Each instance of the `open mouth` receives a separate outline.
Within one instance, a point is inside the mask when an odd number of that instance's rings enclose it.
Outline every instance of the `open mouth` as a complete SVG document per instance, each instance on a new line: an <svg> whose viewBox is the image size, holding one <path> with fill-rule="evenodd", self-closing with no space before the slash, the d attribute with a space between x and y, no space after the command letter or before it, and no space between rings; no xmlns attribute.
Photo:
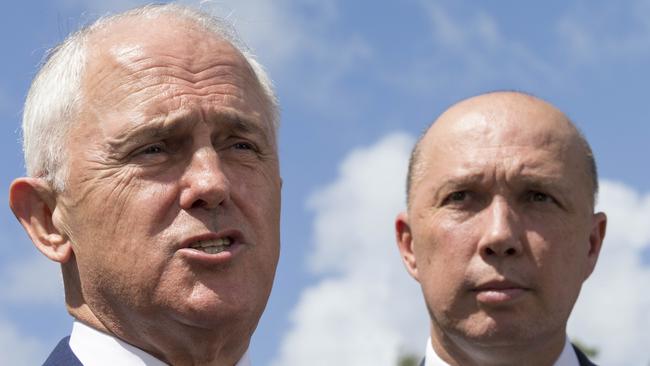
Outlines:
<svg viewBox="0 0 650 366"><path fill-rule="evenodd" d="M217 254L222 252L226 250L231 246L233 242L232 238L228 237L220 237L222 238L212 239L200 240L193 243L188 247L208 254Z"/></svg>

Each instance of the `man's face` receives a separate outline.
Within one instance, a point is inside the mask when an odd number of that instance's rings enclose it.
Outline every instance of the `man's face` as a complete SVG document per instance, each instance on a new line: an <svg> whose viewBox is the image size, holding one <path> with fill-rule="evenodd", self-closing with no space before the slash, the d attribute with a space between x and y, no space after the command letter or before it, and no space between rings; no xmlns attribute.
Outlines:
<svg viewBox="0 0 650 366"><path fill-rule="evenodd" d="M421 152L422 163L412 186L408 213L398 217L397 225L400 247L409 271L420 282L431 318L434 333L489 346L527 342L539 336L563 335L565 324L583 282L593 270L604 231L604 216L591 214L591 187L583 155L572 132L557 111L533 103L527 107L500 113L497 107L488 111L459 112L436 124L424 139Z"/></svg>
<svg viewBox="0 0 650 366"><path fill-rule="evenodd" d="M128 23L95 37L104 50L93 49L83 85L84 97L80 122L71 131L68 147L70 177L65 192L60 196L55 217L66 229L72 244L84 299L102 323L123 338L137 344L134 333L147 334L162 331L173 338L176 329L211 329L236 324L233 336L241 336L240 342L253 331L269 296L279 253L280 180L275 138L269 112L254 76L244 59L231 45L203 32L160 25L166 22Z"/></svg>

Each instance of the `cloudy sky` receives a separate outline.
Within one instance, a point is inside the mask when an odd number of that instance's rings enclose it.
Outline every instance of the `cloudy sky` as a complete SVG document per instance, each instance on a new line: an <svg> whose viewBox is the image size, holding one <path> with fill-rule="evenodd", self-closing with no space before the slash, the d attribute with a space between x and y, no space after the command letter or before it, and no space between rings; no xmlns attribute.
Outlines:
<svg viewBox="0 0 650 366"><path fill-rule="evenodd" d="M607 237L596 272L586 284L569 324L569 335L601 350L597 362L607 365L647 365L650 360L650 296L647 289L650 282L650 112L647 86L650 81L650 0L608 1L603 0L526 2L507 0L495 2L394 0L382 1L304 0L227 0L211 2L212 9L233 21L249 45L254 48L275 81L282 106L281 152L283 178L282 253L273 294L250 349L255 366L339 365L393 365L400 354L422 354L427 332L425 311L416 286L402 268L393 239L392 227L395 214L403 208L405 167L409 150L420 131L451 103L474 94L499 89L515 89L531 92L554 103L576 122L592 144L599 166L602 187L598 207L609 214ZM64 308L59 270L37 253L9 210L5 193L0 200L0 284L0 348L7 364L39 364L60 338L70 333L70 319ZM24 174L18 133L24 97L43 53L71 31L109 11L120 11L144 2L127 0L8 1L0 17L3 54L0 71L0 151L3 156L1 184L6 193L13 178Z"/></svg>

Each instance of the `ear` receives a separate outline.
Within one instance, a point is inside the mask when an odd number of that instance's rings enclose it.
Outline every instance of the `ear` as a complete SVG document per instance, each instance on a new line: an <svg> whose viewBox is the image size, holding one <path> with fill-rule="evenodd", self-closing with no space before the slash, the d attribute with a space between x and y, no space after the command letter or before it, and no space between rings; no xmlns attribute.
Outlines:
<svg viewBox="0 0 650 366"><path fill-rule="evenodd" d="M395 222L396 238L398 248L403 262L410 275L417 281L419 281L418 276L417 266L413 249L413 238L410 226L408 222L408 216L407 212L401 212L397 217Z"/></svg>
<svg viewBox="0 0 650 366"><path fill-rule="evenodd" d="M607 218L605 214L601 212L599 212L592 215L592 225L589 240L588 265L586 274L585 275L585 280L590 276L594 269L600 253L605 235L606 231Z"/></svg>
<svg viewBox="0 0 650 366"><path fill-rule="evenodd" d="M53 220L53 215L56 205L56 194L44 179L24 177L15 180L10 187L10 206L15 215L30 237L35 246L48 258L59 263L65 263L71 258L72 248L67 236L56 227Z"/></svg>

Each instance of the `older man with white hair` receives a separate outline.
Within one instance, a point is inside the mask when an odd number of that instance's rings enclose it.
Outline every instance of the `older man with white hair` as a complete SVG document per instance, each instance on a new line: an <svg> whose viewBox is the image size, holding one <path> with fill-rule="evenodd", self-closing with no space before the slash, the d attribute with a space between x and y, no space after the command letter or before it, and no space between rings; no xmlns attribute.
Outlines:
<svg viewBox="0 0 650 366"><path fill-rule="evenodd" d="M146 6L100 20L73 34L53 50L34 80L26 102L23 122L25 158L28 176L16 179L10 189L10 206L37 248L48 258L61 264L67 309L75 319L70 336L63 339L44 364L49 365L248 365L248 345L270 294L279 253L280 179L276 135L278 123L277 105L268 77L246 48L235 38L233 30L219 19L185 6L169 4Z"/></svg>

